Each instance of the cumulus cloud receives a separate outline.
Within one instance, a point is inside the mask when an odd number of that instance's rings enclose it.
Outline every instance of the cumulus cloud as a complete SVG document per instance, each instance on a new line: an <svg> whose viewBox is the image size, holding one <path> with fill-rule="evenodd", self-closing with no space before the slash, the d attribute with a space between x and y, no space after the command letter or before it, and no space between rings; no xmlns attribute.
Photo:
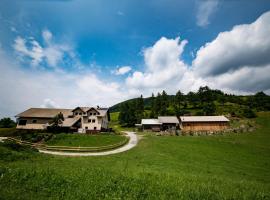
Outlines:
<svg viewBox="0 0 270 200"><path fill-rule="evenodd" d="M210 24L209 19L214 12L218 9L219 1L220 0L202 0L198 2L198 10L196 15L197 25L201 27L204 27Z"/></svg>
<svg viewBox="0 0 270 200"><path fill-rule="evenodd" d="M270 53L270 12L267 12L257 19L254 23L236 26L230 31L220 33L213 41L206 44L197 51L196 57L190 66L183 61L181 56L188 41L179 38L171 39L163 37L151 46L143 50L145 69L131 73L123 82L112 82L106 79L102 79L90 71L83 71L75 73L70 73L63 71L48 71L36 69L23 69L13 59L9 59L0 48L0 76L1 84L0 91L1 95L0 102L0 117L5 116L12 116L30 107L38 107L41 105L44 107L63 107L72 108L79 105L84 106L94 105L109 106L124 100L141 95L148 96L153 92L159 92L165 89L170 95L180 89L183 93L196 90L201 86L206 85L216 89L221 89L227 92L246 94L263 90L268 94L270 91L270 61L269 57ZM49 47L53 47L54 43L52 34L46 31L42 35L47 46L43 47L32 39L28 42L25 38L18 37L14 45L15 49L31 59L37 66L48 59L45 53ZM124 66L118 69L118 74L124 74L130 72L129 66ZM32 46L26 45L30 42ZM121 68L126 69L121 72Z"/></svg>
<svg viewBox="0 0 270 200"><path fill-rule="evenodd" d="M30 59L32 66L36 67L37 66L41 64L42 62L46 62L47 63L49 67L57 67L58 64L63 61L64 55L66 54L70 54L71 52L71 48L69 45L63 44L59 44L53 43L52 39L53 35L52 34L49 30L45 29L42 33L42 37L45 43L46 44L42 47L38 41L37 41L33 38L28 38L28 39L18 36L14 41L13 47L18 54L23 57Z"/></svg>
<svg viewBox="0 0 270 200"><path fill-rule="evenodd" d="M185 46L188 42L185 40L180 41L179 36L175 39L168 39L163 37L159 40L151 47L144 49L143 53L145 62L145 72L136 71L130 76L126 79L126 83L129 88L141 89L156 90L163 88L175 90L174 89L179 86L180 81L184 76L187 71L187 66L180 58Z"/></svg>
<svg viewBox="0 0 270 200"><path fill-rule="evenodd" d="M123 75L131 71L133 69L129 66L123 66L116 69L116 70L112 72L113 74L118 75Z"/></svg>
<svg viewBox="0 0 270 200"><path fill-rule="evenodd" d="M55 108L60 107L56 104L57 103L52 100L48 98L46 98L45 100L44 98L43 104L40 106L43 108Z"/></svg>
<svg viewBox="0 0 270 200"><path fill-rule="evenodd" d="M193 62L193 67L195 72L201 76L214 76L225 73L229 71L235 71L241 68L246 66L255 67L260 67L270 63L270 18L270 12L267 12L258 18L254 23L235 26L231 31L223 32L218 35L217 38L200 48L197 54L196 58Z"/></svg>
<svg viewBox="0 0 270 200"><path fill-rule="evenodd" d="M73 108L77 106L92 106L90 105L110 106L122 100L129 98L129 93L120 87L119 83L107 81L106 79L102 80L90 71L84 71L80 73L72 74L67 72L55 71L47 71L36 69L24 69L19 66L18 63L9 58L0 48L0 76L1 84L0 91L1 95L0 102L0 117L9 116L11 117L24 110L30 107L56 107Z"/></svg>
<svg viewBox="0 0 270 200"><path fill-rule="evenodd" d="M193 61L190 67L182 61L181 56L187 41L182 41L178 38L174 39L162 38L151 47L144 50L145 67L145 71L136 71L126 79L127 87L129 88L151 92L152 91L158 91L165 89L172 93L179 89L185 92L192 90L197 90L200 85L208 85L213 88L224 90L228 92L245 94L255 92L260 90L269 91L270 87L270 81L269 77L270 71L270 17L270 12L267 12L257 19L254 23L236 26L230 31L220 33L217 38L200 48L197 52L196 57Z"/></svg>

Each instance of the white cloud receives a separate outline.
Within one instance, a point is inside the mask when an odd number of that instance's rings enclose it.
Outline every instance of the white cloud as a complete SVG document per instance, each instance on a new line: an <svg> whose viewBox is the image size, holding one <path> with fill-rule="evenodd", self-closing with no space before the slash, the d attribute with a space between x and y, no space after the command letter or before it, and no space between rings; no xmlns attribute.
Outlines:
<svg viewBox="0 0 270 200"><path fill-rule="evenodd" d="M46 98L45 100L44 98L43 104L40 106L43 108L55 108L60 107L56 104L57 103L52 100L48 98Z"/></svg>
<svg viewBox="0 0 270 200"><path fill-rule="evenodd" d="M213 13L217 10L219 4L219 0L200 0L202 1L198 2L198 10L196 16L197 21L197 25L201 27L204 27L210 24L209 19Z"/></svg>
<svg viewBox="0 0 270 200"><path fill-rule="evenodd" d="M73 108L77 106L92 106L90 105L110 106L130 97L129 92L120 87L118 83L109 81L106 79L101 79L95 75L90 71L85 71L75 74L64 72L55 71L47 72L43 70L35 69L24 69L17 65L17 63L8 58L6 54L0 49L0 78L1 82L0 91L1 95L0 100L0 118L4 116L14 116L20 112L30 107L56 107Z"/></svg>
<svg viewBox="0 0 270 200"><path fill-rule="evenodd" d="M43 54L43 50L41 46L40 46L38 42L34 41L30 41L31 45L32 45L31 48L27 48L26 44L26 40L20 37L17 37L13 46L15 50L25 56L29 57L31 60L32 65L35 66L39 64L42 60L44 55Z"/></svg>
<svg viewBox="0 0 270 200"><path fill-rule="evenodd" d="M118 75L123 75L131 71L133 69L129 66L123 66L116 69L117 70L112 71L113 74Z"/></svg>
<svg viewBox="0 0 270 200"><path fill-rule="evenodd" d="M41 105L44 107L63 107L72 108L76 106L88 106L92 105L109 106L124 100L141 95L148 96L153 92L159 92L165 89L170 95L180 89L183 93L196 90L203 85L207 85L212 88L221 89L227 92L231 92L245 94L262 90L268 93L270 92L270 81L269 77L270 71L270 40L268 36L270 35L270 11L261 16L254 23L250 24L235 26L231 31L220 33L217 38L200 48L191 66L184 63L181 56L188 41L178 38L174 39L170 39L163 37L152 46L143 50L145 69L140 71L135 71L126 78L124 82L112 82L105 78L101 79L91 71L82 70L81 72L73 73L57 71L52 72L36 69L24 69L17 65L13 60L8 58L0 48L0 78L1 82L0 91L1 95L0 100L0 117L13 115L30 107L37 107ZM31 59L37 66L44 61L54 63L58 63L58 59L61 59L61 55L53 52L45 53L49 48L55 45L52 40L52 36L48 32L43 34L44 39L51 45L42 48L34 39L28 39L32 46L30 47L26 45L26 39L18 37L14 45L15 49ZM129 66L123 66L118 69L119 74L124 74L130 72ZM53 58L49 61L49 54L53 55L60 58ZM121 71L123 67L128 69Z"/></svg>
<svg viewBox="0 0 270 200"><path fill-rule="evenodd" d="M254 23L235 26L231 31L223 32L218 35L216 39L202 47L201 47L197 53L196 59L193 62L193 67L195 72L201 76L213 76L237 70L245 66L255 67L259 67L264 65L270 63L270 18L270 12L267 12L257 19Z"/></svg>
<svg viewBox="0 0 270 200"><path fill-rule="evenodd" d="M29 58L31 61L32 66L36 67L37 66L41 64L42 62L46 62L50 67L54 67L54 68L58 67L58 64L62 62L65 54L71 54L72 50L70 46L65 44L59 44L53 43L52 38L53 37L52 33L48 30L44 30L42 33L43 40L45 41L45 46L42 47L38 41L31 37L27 39L23 38L19 36L15 39L13 46L13 47L18 54L23 57Z"/></svg>
<svg viewBox="0 0 270 200"><path fill-rule="evenodd" d="M187 43L186 39L181 42L179 37L175 39L168 39L163 37L158 41L151 47L147 48L143 51L145 63L145 72L136 71L130 76L126 79L126 83L129 88L141 89L156 90L163 88L165 88L168 90L173 90L179 86L180 81L184 76L187 71L187 66L180 58L183 51L184 47Z"/></svg>
<svg viewBox="0 0 270 200"><path fill-rule="evenodd" d="M181 42L179 38L173 39L162 38L153 45L144 51L145 67L145 71L136 71L126 79L127 87L133 90L139 90L144 91L148 95L153 91L160 91L164 89L172 94L179 89L185 92L192 90L197 90L200 85L209 85L210 87L224 90L228 92L241 93L252 93L260 90L269 91L270 87L270 81L269 77L270 71L270 12L267 12L257 19L254 23L250 24L236 26L230 31L220 33L216 39L202 47L198 51L193 63L190 67L181 60L181 56L184 47L187 42L185 40Z"/></svg>

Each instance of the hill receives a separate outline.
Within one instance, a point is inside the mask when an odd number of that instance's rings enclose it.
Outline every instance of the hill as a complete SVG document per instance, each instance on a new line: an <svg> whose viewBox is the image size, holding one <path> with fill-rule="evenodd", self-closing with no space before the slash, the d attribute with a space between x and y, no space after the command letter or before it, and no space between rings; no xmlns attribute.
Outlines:
<svg viewBox="0 0 270 200"><path fill-rule="evenodd" d="M190 92L185 95L179 91L174 95L169 95L164 91L150 97L145 98L141 97L128 100L115 105L110 108L111 113L119 112L119 123L126 126L133 126L135 123L139 123L142 118L151 118L164 115L178 115L176 116L185 115L227 115L229 116L251 118L256 117L255 112L264 111L270 111L270 97L263 92L259 92L253 95L239 96L231 94L227 94L219 90L213 90L206 86L201 88L196 92Z"/></svg>

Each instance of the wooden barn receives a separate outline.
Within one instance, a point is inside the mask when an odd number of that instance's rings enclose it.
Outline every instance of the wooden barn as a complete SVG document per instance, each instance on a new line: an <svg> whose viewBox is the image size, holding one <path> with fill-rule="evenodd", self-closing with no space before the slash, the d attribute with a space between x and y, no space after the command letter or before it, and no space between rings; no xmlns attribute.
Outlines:
<svg viewBox="0 0 270 200"><path fill-rule="evenodd" d="M180 116L181 129L184 131L217 131L222 130L228 127L229 125L229 119L228 119L224 116L182 116L181 118Z"/></svg>

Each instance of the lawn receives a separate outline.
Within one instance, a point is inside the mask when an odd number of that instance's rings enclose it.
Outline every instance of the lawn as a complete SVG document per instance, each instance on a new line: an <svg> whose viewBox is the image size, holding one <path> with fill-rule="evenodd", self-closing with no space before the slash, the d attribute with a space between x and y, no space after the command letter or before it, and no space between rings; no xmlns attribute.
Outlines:
<svg viewBox="0 0 270 200"><path fill-rule="evenodd" d="M202 136L198 137L186 136L157 136L145 134L140 141L138 146L124 153L99 157L66 157L45 155L23 149L13 150L9 147L0 146L0 199L123 199L270 199L270 113L261 113L259 118L257 118L258 130L252 133L233 134L216 136Z"/></svg>
<svg viewBox="0 0 270 200"><path fill-rule="evenodd" d="M95 147L106 146L116 144L122 142L126 139L126 137L121 135L96 135L92 135L72 134L66 134L62 133L64 134L58 134L54 136L53 137L53 138L46 142L47 145L56 146L60 146L85 147Z"/></svg>

